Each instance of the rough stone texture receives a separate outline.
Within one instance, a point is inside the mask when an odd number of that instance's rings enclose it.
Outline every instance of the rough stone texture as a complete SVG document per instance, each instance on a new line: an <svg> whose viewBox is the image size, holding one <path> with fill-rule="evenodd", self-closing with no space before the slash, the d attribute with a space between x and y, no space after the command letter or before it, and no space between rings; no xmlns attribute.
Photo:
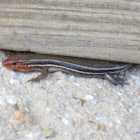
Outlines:
<svg viewBox="0 0 140 140"><path fill-rule="evenodd" d="M127 75L129 77L127 81L130 84L122 86L115 86L104 80L92 78L82 78L76 77L59 72L54 73L49 75L46 79L41 81L37 83L32 83L26 82L32 78L39 74L37 73L26 73L17 72L3 68L0 64L0 135L0 140L25 139L31 140L34 139L39 139L46 140L44 139L57 140L97 140L101 139L106 140L140 140L140 97L140 69L133 68ZM0 52L1 60L6 58L3 52Z"/></svg>

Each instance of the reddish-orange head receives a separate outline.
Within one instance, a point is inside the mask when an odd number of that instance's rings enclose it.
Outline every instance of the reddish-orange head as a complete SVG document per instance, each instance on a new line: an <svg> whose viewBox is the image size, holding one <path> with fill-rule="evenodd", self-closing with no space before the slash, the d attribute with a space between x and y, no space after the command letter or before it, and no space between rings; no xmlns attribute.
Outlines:
<svg viewBox="0 0 140 140"><path fill-rule="evenodd" d="M31 68L28 68L28 63L29 62L25 61L24 57L23 57L20 55L13 55L11 56L10 56L5 60L2 62L2 65L7 68L10 69L21 71L30 71Z"/></svg>

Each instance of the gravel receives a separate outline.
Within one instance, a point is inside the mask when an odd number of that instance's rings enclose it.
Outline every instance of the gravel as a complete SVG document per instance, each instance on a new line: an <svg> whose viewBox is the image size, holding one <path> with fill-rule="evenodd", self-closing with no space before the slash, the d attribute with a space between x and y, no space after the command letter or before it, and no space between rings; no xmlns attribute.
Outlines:
<svg viewBox="0 0 140 140"><path fill-rule="evenodd" d="M26 82L33 77L36 77L39 73L35 72L31 73L25 73L17 72L3 68L0 62L0 133L0 140L10 140L14 139L23 140L47 139L62 140L100 140L98 139L107 140L140 140L140 68L137 67L130 70L127 74L128 78L127 79L128 84L122 86L118 85L118 86L113 85L107 81L101 79L91 78L84 78L76 77L72 75L68 75L61 72L57 72L49 74L47 78L36 83ZM6 58L5 54L0 51L1 61Z"/></svg>

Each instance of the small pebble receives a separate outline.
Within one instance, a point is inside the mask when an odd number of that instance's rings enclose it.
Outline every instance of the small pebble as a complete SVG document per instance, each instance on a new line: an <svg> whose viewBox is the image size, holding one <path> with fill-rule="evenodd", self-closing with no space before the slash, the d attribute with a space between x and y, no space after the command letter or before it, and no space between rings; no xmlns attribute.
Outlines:
<svg viewBox="0 0 140 140"><path fill-rule="evenodd" d="M93 100L93 96L91 95L86 95L84 99L87 100Z"/></svg>
<svg viewBox="0 0 140 140"><path fill-rule="evenodd" d="M12 105L15 105L17 102L18 101L14 98L16 97L8 97L7 102Z"/></svg>
<svg viewBox="0 0 140 140"><path fill-rule="evenodd" d="M12 84L19 84L20 82L20 80L15 78L13 79L11 79L10 82Z"/></svg>
<svg viewBox="0 0 140 140"><path fill-rule="evenodd" d="M15 111L13 115L10 117L9 122L14 125L18 125L22 124L24 120L24 116L21 112L17 111Z"/></svg>
<svg viewBox="0 0 140 140"><path fill-rule="evenodd" d="M121 121L117 119L115 121L119 124L121 124Z"/></svg>
<svg viewBox="0 0 140 140"><path fill-rule="evenodd" d="M70 124L69 123L69 121L65 118L64 118L61 120L63 124L64 123L66 125Z"/></svg>
<svg viewBox="0 0 140 140"><path fill-rule="evenodd" d="M49 128L44 131L44 132L47 138L51 138L55 136L55 133L53 129L51 128Z"/></svg>

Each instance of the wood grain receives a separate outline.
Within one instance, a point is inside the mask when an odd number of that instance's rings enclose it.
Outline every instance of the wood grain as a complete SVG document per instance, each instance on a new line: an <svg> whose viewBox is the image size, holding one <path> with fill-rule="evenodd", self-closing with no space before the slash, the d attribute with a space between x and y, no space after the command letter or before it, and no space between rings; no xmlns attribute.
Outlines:
<svg viewBox="0 0 140 140"><path fill-rule="evenodd" d="M127 62L136 63L140 63L140 0L73 0L32 0L28 1L22 0L0 0L0 48L3 49L38 52L43 53L56 54L74 56L108 60Z"/></svg>

